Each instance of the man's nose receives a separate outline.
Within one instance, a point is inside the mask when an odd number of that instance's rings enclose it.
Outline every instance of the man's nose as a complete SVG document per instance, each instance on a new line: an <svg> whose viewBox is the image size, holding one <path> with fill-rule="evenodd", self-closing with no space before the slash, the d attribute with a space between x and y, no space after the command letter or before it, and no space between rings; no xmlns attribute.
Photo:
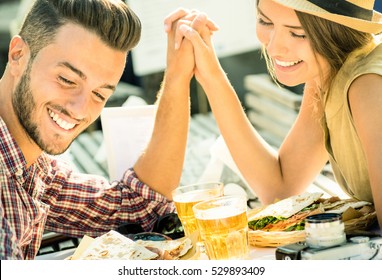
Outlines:
<svg viewBox="0 0 382 280"><path fill-rule="evenodd" d="M71 116L76 119L79 120L85 119L87 116L89 111L90 101L90 94L84 90L80 91L73 95L67 107L70 112Z"/></svg>

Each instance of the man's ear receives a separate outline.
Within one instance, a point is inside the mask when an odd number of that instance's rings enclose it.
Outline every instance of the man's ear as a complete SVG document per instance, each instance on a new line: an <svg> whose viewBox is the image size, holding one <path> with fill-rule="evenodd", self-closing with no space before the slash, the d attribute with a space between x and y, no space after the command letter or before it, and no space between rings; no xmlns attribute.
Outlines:
<svg viewBox="0 0 382 280"><path fill-rule="evenodd" d="M16 75L21 75L25 69L28 63L30 56L29 47L26 43L20 36L17 35L12 38L9 46L8 61L12 74L18 76Z"/></svg>

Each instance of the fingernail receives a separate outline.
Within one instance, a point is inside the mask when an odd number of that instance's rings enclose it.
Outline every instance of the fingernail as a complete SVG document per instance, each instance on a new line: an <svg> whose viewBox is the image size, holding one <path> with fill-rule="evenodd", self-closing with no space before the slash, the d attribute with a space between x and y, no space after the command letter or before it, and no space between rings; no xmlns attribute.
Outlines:
<svg viewBox="0 0 382 280"><path fill-rule="evenodd" d="M179 44L177 43L175 43L175 50L179 49Z"/></svg>
<svg viewBox="0 0 382 280"><path fill-rule="evenodd" d="M179 28L179 30L183 32L183 33L188 32L189 32L193 29L192 28L184 24L182 24Z"/></svg>

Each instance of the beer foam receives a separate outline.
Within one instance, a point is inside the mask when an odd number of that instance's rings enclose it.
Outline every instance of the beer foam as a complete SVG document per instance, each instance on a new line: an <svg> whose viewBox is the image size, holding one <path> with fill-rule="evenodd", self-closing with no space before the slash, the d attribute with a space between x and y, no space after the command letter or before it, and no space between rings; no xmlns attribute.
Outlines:
<svg viewBox="0 0 382 280"><path fill-rule="evenodd" d="M206 199L215 197L217 196L214 191L198 190L196 191L191 191L193 192L179 194L174 196L173 199L174 201L182 203L191 202L198 202Z"/></svg>
<svg viewBox="0 0 382 280"><path fill-rule="evenodd" d="M227 218L239 215L246 211L246 210L234 208L229 206L223 206L221 207L213 208L205 210L204 211L195 213L196 218L206 220L220 219Z"/></svg>

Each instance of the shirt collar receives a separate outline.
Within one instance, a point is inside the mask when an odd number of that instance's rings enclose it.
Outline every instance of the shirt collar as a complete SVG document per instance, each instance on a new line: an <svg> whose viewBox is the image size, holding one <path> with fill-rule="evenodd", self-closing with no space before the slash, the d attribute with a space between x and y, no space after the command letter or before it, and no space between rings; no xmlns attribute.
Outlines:
<svg viewBox="0 0 382 280"><path fill-rule="evenodd" d="M23 154L20 148L10 133L5 123L0 116L0 164L9 176L14 175L14 174L19 177L26 171L26 167L27 163ZM52 161L50 157L43 151L40 156L36 160L34 164L36 168L42 170L46 174L50 174L54 166L51 166L51 164L55 165L55 161ZM50 176L47 180L51 180Z"/></svg>
<svg viewBox="0 0 382 280"><path fill-rule="evenodd" d="M6 171L9 175L18 174L24 172L26 167L26 161L20 148L10 133L5 123L0 116L0 164L2 165L2 169Z"/></svg>

